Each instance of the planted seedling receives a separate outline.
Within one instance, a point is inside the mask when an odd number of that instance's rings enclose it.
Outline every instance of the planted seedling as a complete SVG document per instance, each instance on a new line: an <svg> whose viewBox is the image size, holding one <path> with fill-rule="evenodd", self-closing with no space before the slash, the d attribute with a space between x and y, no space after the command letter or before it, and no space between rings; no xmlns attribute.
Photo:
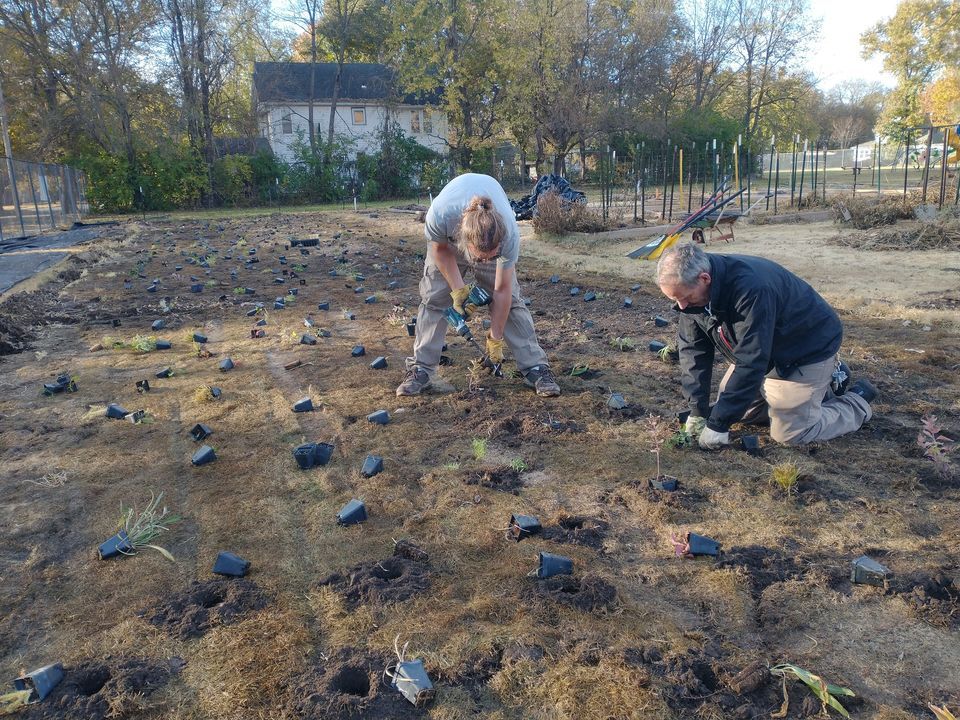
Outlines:
<svg viewBox="0 0 960 720"><path fill-rule="evenodd" d="M118 534L125 534L125 541L116 547L117 552L126 555L134 555L139 548L146 547L157 551L170 561L174 561L174 557L165 549L150 542L168 530L170 526L180 521L181 517L170 513L166 506L159 506L163 497L162 492L155 496L151 494L151 500L141 512L137 512L134 506L125 510L121 503L121 518Z"/></svg>
<svg viewBox="0 0 960 720"><path fill-rule="evenodd" d="M657 472L654 480L662 483L666 483L670 480L676 482L676 478L666 476L661 473L661 453L665 444L670 440L672 435L674 434L665 419L660 416L650 413L644 422L645 427L649 434L651 447L649 451L655 454Z"/></svg>
<svg viewBox="0 0 960 720"><path fill-rule="evenodd" d="M800 470L797 464L792 462L783 462L776 465L771 468L770 483L783 491L785 495L789 498L795 493L797 484L800 474Z"/></svg>
<svg viewBox="0 0 960 720"><path fill-rule="evenodd" d="M590 366L585 363L581 364L577 364L573 366L570 372L570 377L578 377L584 375L590 371Z"/></svg>
<svg viewBox="0 0 960 720"><path fill-rule="evenodd" d="M633 351L635 349L636 345L634 340L628 337L622 337L618 336L610 341L611 346L623 352Z"/></svg>
<svg viewBox="0 0 960 720"><path fill-rule="evenodd" d="M32 690L17 690L0 695L0 715L9 715L25 708L30 704L29 700L32 694Z"/></svg>
<svg viewBox="0 0 960 720"><path fill-rule="evenodd" d="M786 717L789 710L789 698L786 685L788 677L800 680L807 686L822 703L822 716L828 716L828 708L832 708L846 718L850 717L849 713L837 699L837 696L855 697L855 693L847 688L829 684L821 677L797 666L789 664L780 664L769 669L771 674L782 679L784 700L779 713L773 713L770 717L779 718Z"/></svg>
<svg viewBox="0 0 960 720"><path fill-rule="evenodd" d="M487 451L487 446L488 442L487 439L481 438L474 438L471 442L471 447L473 455L476 460L481 461L485 458Z"/></svg>
<svg viewBox="0 0 960 720"><path fill-rule="evenodd" d="M937 473L942 478L947 478L952 472L952 463L949 456L956 447L955 441L941 433L942 427L937 417L931 411L922 416L922 426L917 438L917 444L924 452L924 456L933 462Z"/></svg>
<svg viewBox="0 0 960 720"><path fill-rule="evenodd" d="M528 467L526 463L523 458L517 458L510 463L511 468L518 473L522 473L527 471Z"/></svg>
<svg viewBox="0 0 960 720"><path fill-rule="evenodd" d="M676 364L679 360L679 354L677 350L673 345L668 344L657 351L657 355L662 362L669 364Z"/></svg>

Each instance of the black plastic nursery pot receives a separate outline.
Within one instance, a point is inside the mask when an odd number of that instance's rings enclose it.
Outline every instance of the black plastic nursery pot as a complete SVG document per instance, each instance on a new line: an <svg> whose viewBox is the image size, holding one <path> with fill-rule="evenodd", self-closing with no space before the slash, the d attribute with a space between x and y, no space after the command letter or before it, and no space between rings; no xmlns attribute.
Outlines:
<svg viewBox="0 0 960 720"><path fill-rule="evenodd" d="M193 440L198 442L203 440L212 434L212 429L208 426L202 423L198 423L191 429L189 434Z"/></svg>
<svg viewBox="0 0 960 720"><path fill-rule="evenodd" d="M573 566L573 561L571 558L541 551L539 554L539 566L536 571L537 578L545 578L561 574L572 574Z"/></svg>
<svg viewBox="0 0 960 720"><path fill-rule="evenodd" d="M387 368L387 361L385 357L379 356L370 363L370 367L373 369L383 369Z"/></svg>
<svg viewBox="0 0 960 720"><path fill-rule="evenodd" d="M327 338L332 337L332 333L328 330L320 328L316 332L317 336L320 337Z"/></svg>
<svg viewBox="0 0 960 720"><path fill-rule="evenodd" d="M627 407L627 402L622 394L618 393L612 393L607 400L607 406L612 409L617 410L621 410Z"/></svg>
<svg viewBox="0 0 960 720"><path fill-rule="evenodd" d="M887 587L892 574L889 569L880 563L865 555L854 560L851 569L851 582L857 584L865 584L883 588Z"/></svg>
<svg viewBox="0 0 960 720"><path fill-rule="evenodd" d="M384 425L388 424L390 419L389 414L386 410L378 410L368 415L367 420L372 423L377 424Z"/></svg>
<svg viewBox="0 0 960 720"><path fill-rule="evenodd" d="M372 455L368 455L365 459L361 469L361 473L364 477L369 478L379 474L383 469L383 457Z"/></svg>
<svg viewBox="0 0 960 720"><path fill-rule="evenodd" d="M161 379L169 378L173 375L173 371L171 367L167 367L155 373L155 377Z"/></svg>
<svg viewBox="0 0 960 720"><path fill-rule="evenodd" d="M154 331L159 331L165 327L165 323L163 319L159 319L152 322L151 329Z"/></svg>
<svg viewBox="0 0 960 720"><path fill-rule="evenodd" d="M585 302L590 302L595 300L596 298L596 293L592 291L587 291L589 292L585 293L583 298Z"/></svg>
<svg viewBox="0 0 960 720"><path fill-rule="evenodd" d="M660 327L665 327L669 325L669 320L663 317L658 315L654 319L655 326Z"/></svg>
<svg viewBox="0 0 960 720"><path fill-rule="evenodd" d="M107 406L106 413L106 417L112 419L123 419L129 412L121 406L115 403L111 403Z"/></svg>
<svg viewBox="0 0 960 720"><path fill-rule="evenodd" d="M40 702L63 680L64 670L61 663L54 663L30 672L15 679L14 686L17 691L29 690L30 694L27 701L29 704Z"/></svg>
<svg viewBox="0 0 960 720"><path fill-rule="evenodd" d="M220 398L222 394L222 390L218 387L210 387L211 396L215 399Z"/></svg>
<svg viewBox="0 0 960 720"><path fill-rule="evenodd" d="M694 556L711 556L716 557L719 555L720 543L708 537L689 532L686 539L689 546L688 553Z"/></svg>
<svg viewBox="0 0 960 720"><path fill-rule="evenodd" d="M524 539L540 532L542 528L540 522L536 517L518 514L513 514L510 519L509 528L510 537L518 542Z"/></svg>
<svg viewBox="0 0 960 720"><path fill-rule="evenodd" d="M581 291L579 287L574 287L570 289L569 293L571 296L575 296L579 295Z"/></svg>
<svg viewBox="0 0 960 720"><path fill-rule="evenodd" d="M144 393L149 392L150 388L149 381L145 379L143 380L136 381L136 389L138 393Z"/></svg>
<svg viewBox="0 0 960 720"><path fill-rule="evenodd" d="M413 321L406 323L406 329L409 337L415 337L416 333L416 319L411 320Z"/></svg>
<svg viewBox="0 0 960 720"><path fill-rule="evenodd" d="M298 413L303 412L309 412L314 410L314 406L310 397L304 397L296 402L293 406L293 411Z"/></svg>
<svg viewBox="0 0 960 720"><path fill-rule="evenodd" d="M274 303L274 309L276 310L280 310L285 309L285 302L281 299L277 299Z"/></svg>
<svg viewBox="0 0 960 720"><path fill-rule="evenodd" d="M191 461L194 466L201 466L215 461L217 457L212 447L204 445L194 453Z"/></svg>
<svg viewBox="0 0 960 720"><path fill-rule="evenodd" d="M399 281L396 280L389 282L386 288L388 290L393 290L397 289L401 286L400 285Z"/></svg>
<svg viewBox="0 0 960 720"><path fill-rule="evenodd" d="M172 344L171 341L158 339L156 342L156 350L168 350L172 348Z"/></svg>
<svg viewBox="0 0 960 720"><path fill-rule="evenodd" d="M203 284L201 283L194 283L196 284L192 284L190 289L192 293L202 293L203 291Z"/></svg>
<svg viewBox="0 0 960 720"><path fill-rule="evenodd" d="M293 451L293 455L300 469L309 469L327 464L332 456L334 449L333 445L325 443L307 443L297 447Z"/></svg>
<svg viewBox="0 0 960 720"><path fill-rule="evenodd" d="M392 678L391 685L397 690L411 703L417 707L423 707L435 698L435 690L429 677L423 665L423 660L416 660L400 662L388 670Z"/></svg>
<svg viewBox="0 0 960 720"><path fill-rule="evenodd" d="M650 487L660 491L675 492L678 488L678 481L676 478L669 476L662 475L656 478L650 478L649 483Z"/></svg>
<svg viewBox="0 0 960 720"><path fill-rule="evenodd" d="M761 453L758 436L754 435L746 435L741 437L741 444L744 451L753 456L759 456Z"/></svg>
<svg viewBox="0 0 960 720"><path fill-rule="evenodd" d="M250 329L250 335L251 339L261 338L265 337L265 331L261 328L255 327Z"/></svg>
<svg viewBox="0 0 960 720"><path fill-rule="evenodd" d="M371 295L364 299L365 304L375 304L377 303L377 299L375 295Z"/></svg>
<svg viewBox="0 0 960 720"><path fill-rule="evenodd" d="M192 337L193 341L198 343L203 344L207 343L208 339L204 334L195 332Z"/></svg>
<svg viewBox="0 0 960 720"><path fill-rule="evenodd" d="M362 500L352 499L338 512L337 521L338 525L345 526L362 523L368 518L365 506Z"/></svg>
<svg viewBox="0 0 960 720"><path fill-rule="evenodd" d="M551 284L556 284L560 282L560 276L555 274L551 276L549 280Z"/></svg>
<svg viewBox="0 0 960 720"><path fill-rule="evenodd" d="M220 551L213 566L212 573L232 577L242 577L247 574L251 565L250 561L245 560L233 553L228 551Z"/></svg>
<svg viewBox="0 0 960 720"><path fill-rule="evenodd" d="M329 309L329 302L321 302L319 303L318 304L318 310L324 311L328 311Z"/></svg>
<svg viewBox="0 0 960 720"><path fill-rule="evenodd" d="M649 342L648 349L652 352L658 352L664 349L667 345L660 341L653 340Z"/></svg>
<svg viewBox="0 0 960 720"><path fill-rule="evenodd" d="M144 420L145 416L145 411L141 409L127 414L125 419L134 424L139 424Z"/></svg>
<svg viewBox="0 0 960 720"><path fill-rule="evenodd" d="M254 308L247 311L246 314L247 317L253 317L257 314L259 309L258 308Z"/></svg>
<svg viewBox="0 0 960 720"><path fill-rule="evenodd" d="M118 555L125 552L131 552L133 549L125 530L121 530L105 541L99 546L98 551L100 559L107 559Z"/></svg>
<svg viewBox="0 0 960 720"><path fill-rule="evenodd" d="M267 325L267 323L266 319L262 318L255 323L255 327L263 327Z"/></svg>
<svg viewBox="0 0 960 720"><path fill-rule="evenodd" d="M624 308L632 308L633 300L630 298L624 298L623 305Z"/></svg>
<svg viewBox="0 0 960 720"><path fill-rule="evenodd" d="M352 357L360 357L365 355L365 349L363 345L354 346L351 352Z"/></svg>
<svg viewBox="0 0 960 720"><path fill-rule="evenodd" d="M316 345L317 341L316 337L308 333L304 333L301 337L300 343L307 345Z"/></svg>
<svg viewBox="0 0 960 720"><path fill-rule="evenodd" d="M223 372L227 372L235 367L234 363L231 358L228 357L221 361L219 365L219 369Z"/></svg>

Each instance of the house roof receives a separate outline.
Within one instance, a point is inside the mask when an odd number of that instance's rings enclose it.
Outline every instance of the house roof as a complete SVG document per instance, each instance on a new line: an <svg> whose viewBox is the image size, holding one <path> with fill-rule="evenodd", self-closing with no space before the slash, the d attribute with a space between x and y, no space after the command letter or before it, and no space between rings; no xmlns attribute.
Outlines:
<svg viewBox="0 0 960 720"><path fill-rule="evenodd" d="M253 81L256 100L260 103L306 103L309 99L310 75L311 63L269 62L257 62L254 67ZM396 92L394 84L395 76L392 70L385 65L370 63L345 63L343 67L339 99L343 101L378 100L390 99L408 104L424 104L427 100L410 95L401 98ZM315 67L314 86L314 101L321 101L332 98L337 63L317 63Z"/></svg>

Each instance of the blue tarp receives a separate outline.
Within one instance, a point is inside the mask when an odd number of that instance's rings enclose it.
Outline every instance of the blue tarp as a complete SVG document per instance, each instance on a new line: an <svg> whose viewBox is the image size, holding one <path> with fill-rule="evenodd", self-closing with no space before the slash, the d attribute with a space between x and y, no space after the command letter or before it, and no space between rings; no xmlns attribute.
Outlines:
<svg viewBox="0 0 960 720"><path fill-rule="evenodd" d="M511 199L510 203L517 220L531 219L536 213L536 206L538 198L546 192L555 192L562 200L566 201L565 205L572 203L582 204L586 202L586 195L582 192L574 190L566 179L557 175L549 174L539 178L532 193L516 201Z"/></svg>

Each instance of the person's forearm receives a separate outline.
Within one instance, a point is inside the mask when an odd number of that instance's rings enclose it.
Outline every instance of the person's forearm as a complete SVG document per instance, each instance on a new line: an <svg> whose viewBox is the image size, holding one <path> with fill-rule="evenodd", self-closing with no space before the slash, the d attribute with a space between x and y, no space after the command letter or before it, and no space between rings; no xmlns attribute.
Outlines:
<svg viewBox="0 0 960 720"><path fill-rule="evenodd" d="M491 315L491 334L495 339L499 339L503 338L504 329L510 310L512 302L512 289L508 287L501 290L495 289L492 295L491 307L490 311Z"/></svg>
<svg viewBox="0 0 960 720"><path fill-rule="evenodd" d="M451 290L457 290L465 285L464 281L460 272L455 251L451 247L448 243L437 243L434 247L434 256L437 267L444 278L447 282Z"/></svg>

